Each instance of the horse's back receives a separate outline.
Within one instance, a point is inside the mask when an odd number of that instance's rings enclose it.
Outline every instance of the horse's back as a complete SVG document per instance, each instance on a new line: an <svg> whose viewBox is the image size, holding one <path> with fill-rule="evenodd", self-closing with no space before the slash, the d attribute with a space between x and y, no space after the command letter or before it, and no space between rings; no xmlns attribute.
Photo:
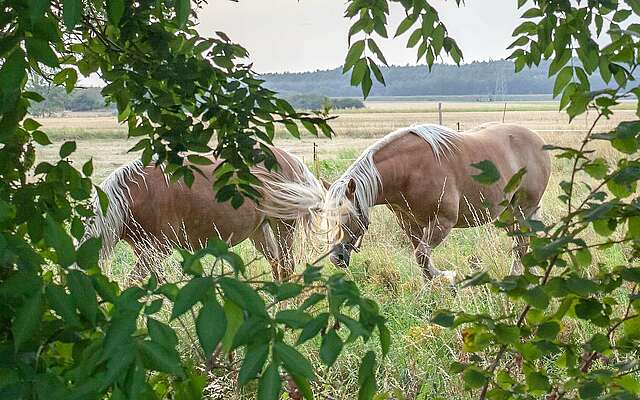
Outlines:
<svg viewBox="0 0 640 400"><path fill-rule="evenodd" d="M205 244L209 237L217 236L234 244L246 239L256 228L261 218L253 202L247 199L238 209L233 208L229 201L218 202L212 189L213 182L213 172L218 163L211 166L199 167L204 174L195 173L191 188L182 181L170 182L160 168L150 166L145 168L144 174L134 177L129 181L131 221L127 226L124 238L131 243L139 241L141 235L146 236L142 239L160 242L170 241L175 244L197 248Z"/></svg>
<svg viewBox="0 0 640 400"><path fill-rule="evenodd" d="M551 166L550 156L544 148L545 142L539 135L525 127L509 124L492 124L482 129L461 136L460 153L457 158L463 158L466 162L460 164L456 167L461 171L457 181L459 189L465 202L477 206L484 202L492 204L491 213L494 218L502 209L496 205L506 196L514 196L514 192L505 194L503 190L508 181L521 170L526 170L518 189L518 205L528 212L536 208L547 186L550 174ZM500 175L499 179L495 184L488 186L483 185L473 180L472 175L477 175L479 171L470 165L485 160L489 160L495 165ZM461 202L461 212L470 206Z"/></svg>

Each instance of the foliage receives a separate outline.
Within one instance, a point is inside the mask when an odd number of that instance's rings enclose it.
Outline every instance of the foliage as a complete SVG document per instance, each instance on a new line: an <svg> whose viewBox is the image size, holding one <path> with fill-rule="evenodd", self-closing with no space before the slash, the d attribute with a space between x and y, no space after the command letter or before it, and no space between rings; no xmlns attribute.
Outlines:
<svg viewBox="0 0 640 400"><path fill-rule="evenodd" d="M193 365L204 360L178 357L176 333L158 313L164 307L172 308L172 320L194 315L201 355L209 358L220 343L223 352L244 348L238 379L241 385L258 378L258 398L277 399L282 388L280 371L286 371L307 399L311 397L308 381L315 377L310 362L294 348L302 342L324 335L319 351L325 364L331 365L345 345L361 338L366 342L376 330L384 355L389 347L389 334L375 304L361 296L355 285L340 274L324 276L312 265L286 282L261 281L249 276L241 259L216 240L195 255L183 251L184 282L159 284L153 277L144 284L121 288L98 268L99 239L83 240L83 220L92 216L89 200L95 190L104 210L109 204L91 179L93 168L91 159L78 168L68 158L76 149L76 142L68 141L59 148L59 160L37 163L35 147L52 145L39 123L27 115L44 97L27 85L29 76L72 92L80 75L98 74L106 84L100 94L117 108L118 120L127 124L129 136L141 139L131 150L140 152L145 165L155 155L172 179L192 183L197 164L186 164L181 154L212 152L225 161L216 171L217 199L237 204L257 194L249 167L262 161L269 169L278 167L269 148L277 124L284 125L292 135L299 136L298 122L313 133L332 134L323 116L296 112L287 102L275 97L242 61L248 53L220 31L215 38L201 38L193 28L198 1L58 0L6 0L0 5L0 305L0 398L200 398L205 381ZM363 357L361 392L370 399L376 388L374 372L376 354L372 351ZM206 255L214 256L224 272L203 272L199 259Z"/></svg>
<svg viewBox="0 0 640 400"><path fill-rule="evenodd" d="M538 0L531 2L519 1L525 21L515 29L512 58L518 71L525 67L538 65L543 59L550 59L549 76L555 76L554 95L560 97L560 108L574 118L590 109L598 115L578 148L547 146L558 158L568 160L572 166L571 175L560 184L562 191L560 198L566 208L563 217L547 224L537 220L521 221L519 234L531 238L531 251L522 259L525 269L521 276L494 277L483 271L466 278L465 287L486 286L513 301L516 306L497 315L477 314L440 310L433 315L433 323L461 330L465 351L470 353L469 362L455 362L451 367L481 399L538 398L554 399L567 398L637 398L640 392L638 348L640 307L638 294L639 272L637 265L640 246L640 215L636 191L640 168L638 156L640 120L622 122L612 132L597 132L597 122L611 115L611 109L625 95L640 96L640 89L633 78L638 62L640 26L634 22L640 12L640 3L636 1L585 1L577 3ZM629 260L621 265L594 264L593 252L607 248L617 243L625 243ZM589 326L590 337L584 342L577 342L563 332L573 319ZM594 141L604 141L619 152L616 160L605 160L589 148ZM500 178L488 162L473 165L483 171L475 177L484 184L493 184ZM589 76L598 72L605 82L612 82L611 88L592 90ZM519 172L504 188L505 193L514 192L525 172ZM513 217L515 209L507 208L496 224L504 227ZM591 228L597 233L595 241L584 234Z"/></svg>
<svg viewBox="0 0 640 400"><path fill-rule="evenodd" d="M326 107L330 107L332 109L356 109L365 107L364 103L359 99L355 98L327 98L327 97L314 94L293 94L289 95L283 95L283 98L287 100L296 110L322 110Z"/></svg>
<svg viewBox="0 0 640 400"><path fill-rule="evenodd" d="M57 162L36 162L35 145L51 145L47 135L27 112L44 97L26 87L28 75L35 74L72 93L79 75L98 74L106 83L101 94L117 108L119 120L127 124L129 136L141 138L131 150L140 152L145 165L156 155L172 179L191 183L197 168L184 162L183 152L205 153L211 151L226 162L216 170L218 200L240 204L245 196L257 196L249 166L262 162L275 169L274 157L268 149L278 123L299 137L299 123L313 133L332 134L323 115L300 113L265 87L244 62L248 52L219 31L214 38L201 38L193 28L199 1L59 0L5 0L0 15L0 215L0 348L1 398L199 398L204 382L189 360L178 358L175 332L156 315L164 303L170 306L173 320L192 315L203 357L209 357L220 343L223 352L245 348L237 380L243 384L258 378L257 398L278 398L282 386L280 370L286 371L306 398L312 397L308 381L314 378L313 366L294 347L319 335L321 361L330 368L346 343L378 335L383 354L389 349L390 335L375 303L362 297L356 286L341 275L325 276L312 264L286 282L269 282L250 275L241 259L217 240L196 254L181 251L185 282L160 284L154 279L122 290L98 269L99 239L89 240L77 246L84 233L82 220L93 213L87 206L93 189L91 160L78 170L68 158L77 149L74 141L62 144ZM567 216L549 226L535 220L523 224L523 233L532 237L532 251L524 258L525 274L501 279L482 273L469 278L467 285L485 285L527 305L516 313L507 310L504 315L473 315L442 310L433 319L444 326L462 327L466 351L474 353L469 362L452 365L470 388L479 390L480 398L587 397L605 396L631 399L637 395L638 272L633 263L638 253L640 214L634 197L640 170L637 154L640 121L629 121L608 133L588 132L580 149L559 148L559 156L574 162L570 180L562 184ZM640 30L631 17L640 13L637 0L589 0L573 5L568 1L535 0L523 17L528 20L516 29L513 58L517 71L550 59L549 73L556 76L554 91L572 118L594 106L600 118L607 117L622 95L640 93L633 83ZM387 64L374 38L387 36L388 0L350 0L345 15L354 20L344 68L367 97L375 80L385 83L378 63ZM410 34L407 42L430 67L442 53L459 63L463 54L426 0L397 0L407 14L394 35ZM620 242L629 243L632 261L626 266L592 266L591 250ZM359 366L359 399L371 399L375 392L376 352L369 350ZM573 343L559 335L567 318L578 318L596 327L587 343ZM585 149L592 140L607 141L622 154L614 166ZM588 77L596 72L617 88L593 91ZM579 234L592 228L603 237L602 242L588 244ZM213 255L220 269L204 272L199 259ZM588 193L577 195L577 180L586 172ZM478 165L487 183L493 180L490 166ZM340 326L350 333L345 340Z"/></svg>
<svg viewBox="0 0 640 400"><path fill-rule="evenodd" d="M548 78L548 71L551 61L542 60L538 65L515 73L513 60L501 60L499 61L476 61L458 66L441 63L435 63L429 72L427 65L409 66L390 66L381 68L386 81L386 86L374 82L370 94L374 96L443 96L476 95L479 100L493 99L500 100L503 95L543 94L548 96L553 92L554 81ZM361 95L360 88L350 86L350 77L342 74L339 68L329 70L293 73L275 73L262 75L266 86L279 92L321 93L327 96L341 96L345 97ZM608 86L598 74L589 78L593 89L602 89Z"/></svg>

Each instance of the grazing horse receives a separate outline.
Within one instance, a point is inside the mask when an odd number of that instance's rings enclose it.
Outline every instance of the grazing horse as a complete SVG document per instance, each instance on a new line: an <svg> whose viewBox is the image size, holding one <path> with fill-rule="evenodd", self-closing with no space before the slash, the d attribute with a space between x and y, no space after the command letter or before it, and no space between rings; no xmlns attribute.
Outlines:
<svg viewBox="0 0 640 400"><path fill-rule="evenodd" d="M421 266L426 280L441 275L453 280L455 272L437 270L431 260L431 251L442 242L453 228L478 226L493 220L509 205L504 203L505 196L515 208L519 217L530 218L537 209L550 177L550 156L543 149L544 142L537 134L523 127L507 124L487 124L467 132L459 133L442 126L427 124L400 129L385 136L367 149L328 190L323 213L333 246L330 258L335 265L348 266L351 251L357 250L358 244L369 224L369 208L383 203L393 211L412 243L417 262ZM499 182L490 186L481 185L471 177L479 172L470 165L485 160L493 161L500 174ZM519 259L528 249L528 238L515 234L517 259L512 266L512 272L520 266ZM508 180L524 167L526 172L517 191L505 194L503 190Z"/></svg>
<svg viewBox="0 0 640 400"><path fill-rule="evenodd" d="M253 174L262 180L262 185L255 188L263 195L257 203L247 198L237 210L228 202L218 202L215 197L213 171L222 161L212 159L213 165L198 167L204 174L196 174L191 188L181 182L170 182L161 167L145 166L138 160L118 168L100 186L109 199L108 212L103 216L97 197L94 201L95 216L87 223L85 237L102 237L101 259L105 259L111 254L117 242L122 238L131 245L138 259L132 277L138 279L153 271L148 258L168 256L175 245L196 250L206 246L208 238L215 236L233 245L249 239L271 264L274 279L283 279L294 270L294 260L291 247L296 227L309 234L315 224L316 210L321 209L326 190L299 158L283 150L271 147L280 167L278 171L270 171L261 165L252 168Z"/></svg>

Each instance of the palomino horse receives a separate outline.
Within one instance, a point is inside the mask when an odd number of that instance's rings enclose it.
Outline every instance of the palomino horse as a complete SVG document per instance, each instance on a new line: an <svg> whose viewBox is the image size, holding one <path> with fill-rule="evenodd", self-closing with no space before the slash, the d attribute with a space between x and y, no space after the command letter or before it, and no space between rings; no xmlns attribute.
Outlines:
<svg viewBox="0 0 640 400"><path fill-rule="evenodd" d="M459 133L442 126L428 124L401 129L387 135L368 148L328 190L324 211L328 230L333 231L333 246L330 259L337 265L345 266L349 264L351 250L355 250L369 223L369 208L383 203L394 212L412 242L417 262L421 266L426 280L442 274L453 281L455 272L437 270L431 261L431 251L442 242L453 228L477 226L495 219L505 208L503 190L508 180L524 167L526 172L517 191L506 195L521 216L528 219L536 211L550 177L550 156L543 149L544 141L535 133L520 126L505 124L488 124L464 133ZM485 160L492 161L500 173L500 179L495 185L483 186L471 177L479 172L470 165ZM512 271L520 266L519 259L528 249L528 238L515 235L517 258L512 266Z"/></svg>
<svg viewBox="0 0 640 400"><path fill-rule="evenodd" d="M154 166L145 167L139 160L116 169L100 186L109 198L109 207L106 215L101 214L98 199L94 201L95 217L87 224L85 237L102 237L101 259L108 257L119 240L123 239L131 245L138 258L133 277L138 270L143 276L150 272L149 258L168 256L175 245L196 250L205 246L208 238L215 236L234 245L248 238L271 263L275 280L283 278L293 270L294 260L291 247L296 226L307 232L314 226L315 210L319 210L322 206L326 190L322 184L298 158L280 149L271 148L280 166L280 171L269 171L262 166L253 167L252 172L262 180L262 186L256 187L263 196L257 204L247 198L239 208L234 209L229 202L217 203L213 189L213 171L221 162L213 159L213 164L205 167L199 166L204 176L196 174L192 186L188 187L182 182L170 183L162 169Z"/></svg>

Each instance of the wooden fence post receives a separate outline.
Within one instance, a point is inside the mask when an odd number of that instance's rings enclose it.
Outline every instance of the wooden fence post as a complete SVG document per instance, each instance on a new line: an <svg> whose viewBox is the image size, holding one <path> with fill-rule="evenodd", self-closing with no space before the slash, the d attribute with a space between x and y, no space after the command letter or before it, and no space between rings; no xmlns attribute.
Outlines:
<svg viewBox="0 0 640 400"><path fill-rule="evenodd" d="M442 104L440 101L438 104L439 125L442 125L443 123L442 108Z"/></svg>
<svg viewBox="0 0 640 400"><path fill-rule="evenodd" d="M320 170L319 161L317 153L317 146L316 142L313 142L313 160L316 178L320 179Z"/></svg>

